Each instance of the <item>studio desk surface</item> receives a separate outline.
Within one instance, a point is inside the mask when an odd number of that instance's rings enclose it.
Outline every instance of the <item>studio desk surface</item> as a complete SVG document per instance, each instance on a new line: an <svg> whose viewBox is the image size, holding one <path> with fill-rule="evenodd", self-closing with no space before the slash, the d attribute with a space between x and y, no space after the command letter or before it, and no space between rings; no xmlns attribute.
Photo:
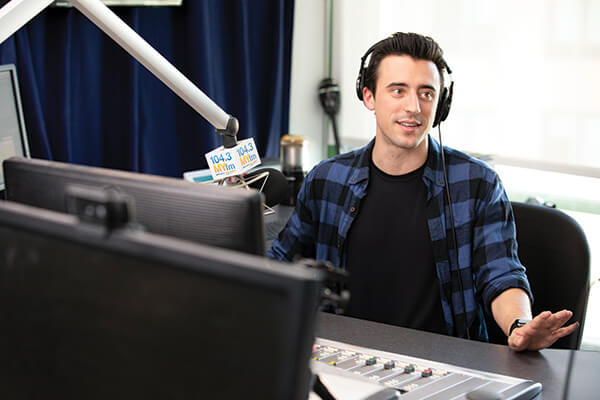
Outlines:
<svg viewBox="0 0 600 400"><path fill-rule="evenodd" d="M547 349L537 352L514 352L506 346L467 340L336 315L321 312L318 317L317 332L318 337L363 347L431 360L456 366L532 380L543 384L543 390L535 399L563 399L564 384L570 379L568 399L600 399L600 352L576 351L557 349ZM569 356L574 353L574 357L570 377L568 372Z"/></svg>

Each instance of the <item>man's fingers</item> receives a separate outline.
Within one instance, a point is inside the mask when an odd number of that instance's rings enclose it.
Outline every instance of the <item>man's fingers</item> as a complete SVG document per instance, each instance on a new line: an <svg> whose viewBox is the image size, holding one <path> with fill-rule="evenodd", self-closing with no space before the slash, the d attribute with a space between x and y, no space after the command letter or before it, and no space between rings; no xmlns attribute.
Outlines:
<svg viewBox="0 0 600 400"><path fill-rule="evenodd" d="M534 343L532 347L530 345L530 350L538 350L549 347L553 344L559 339L563 337L573 333L579 326L579 322L576 322L568 326L560 328L555 330L544 340Z"/></svg>
<svg viewBox="0 0 600 400"><path fill-rule="evenodd" d="M536 330L540 329L544 329L552 315L552 313L548 311L544 311L535 317L528 323L521 328L523 333L522 334L531 333Z"/></svg>
<svg viewBox="0 0 600 400"><path fill-rule="evenodd" d="M572 317L573 313L567 310L563 310L553 314L548 311L544 311L537 316L529 323L524 326L534 330L542 329L551 330L553 331L560 328Z"/></svg>
<svg viewBox="0 0 600 400"><path fill-rule="evenodd" d="M563 325L572 317L573 313L567 310L563 310L553 314L547 319L552 323L558 325L556 326L561 326Z"/></svg>
<svg viewBox="0 0 600 400"><path fill-rule="evenodd" d="M552 334L556 339L558 339L571 334L572 333L580 326L579 322L575 322L575 323L569 325L555 330Z"/></svg>

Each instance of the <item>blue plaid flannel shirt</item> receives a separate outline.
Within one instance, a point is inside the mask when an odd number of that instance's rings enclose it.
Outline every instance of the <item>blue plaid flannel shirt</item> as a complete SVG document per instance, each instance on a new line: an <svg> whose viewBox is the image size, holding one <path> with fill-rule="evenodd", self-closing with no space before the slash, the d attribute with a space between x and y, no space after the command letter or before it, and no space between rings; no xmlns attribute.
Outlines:
<svg viewBox="0 0 600 400"><path fill-rule="evenodd" d="M464 336L465 319L472 337L481 340L488 340L483 311L491 315L490 302L507 288L522 288L533 299L524 268L518 258L513 214L508 198L497 174L484 163L456 150L445 147L446 161L456 229L459 268L457 268L445 190L439 143L429 136L429 152L423 176L427 191L427 213L429 230L440 288L443 312L449 335ZM364 148L323 161L308 174L298 196L297 206L286 226L268 252L269 257L290 262L295 255L320 260L327 260L342 268L346 265L346 240L351 225L359 211L361 199L367 194L370 159L374 140ZM459 286L458 269L462 277L462 293Z"/></svg>

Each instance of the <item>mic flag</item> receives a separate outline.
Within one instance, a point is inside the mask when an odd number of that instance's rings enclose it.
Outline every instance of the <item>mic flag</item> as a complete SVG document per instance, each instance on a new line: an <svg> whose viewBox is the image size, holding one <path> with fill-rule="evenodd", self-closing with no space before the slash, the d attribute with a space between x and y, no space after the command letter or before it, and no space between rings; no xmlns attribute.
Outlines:
<svg viewBox="0 0 600 400"><path fill-rule="evenodd" d="M256 167L261 163L259 155L253 138L250 138L239 141L234 147L228 148L220 147L210 152L205 154L209 169L213 178L215 181L242 174Z"/></svg>

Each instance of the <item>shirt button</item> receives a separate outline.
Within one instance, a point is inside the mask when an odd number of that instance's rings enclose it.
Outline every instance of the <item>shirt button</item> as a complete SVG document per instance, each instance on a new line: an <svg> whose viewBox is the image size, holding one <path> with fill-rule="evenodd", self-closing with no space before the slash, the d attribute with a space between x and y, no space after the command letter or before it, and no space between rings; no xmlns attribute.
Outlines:
<svg viewBox="0 0 600 400"><path fill-rule="evenodd" d="M350 211L353 213L357 210L356 209L355 207L351 207Z"/></svg>

